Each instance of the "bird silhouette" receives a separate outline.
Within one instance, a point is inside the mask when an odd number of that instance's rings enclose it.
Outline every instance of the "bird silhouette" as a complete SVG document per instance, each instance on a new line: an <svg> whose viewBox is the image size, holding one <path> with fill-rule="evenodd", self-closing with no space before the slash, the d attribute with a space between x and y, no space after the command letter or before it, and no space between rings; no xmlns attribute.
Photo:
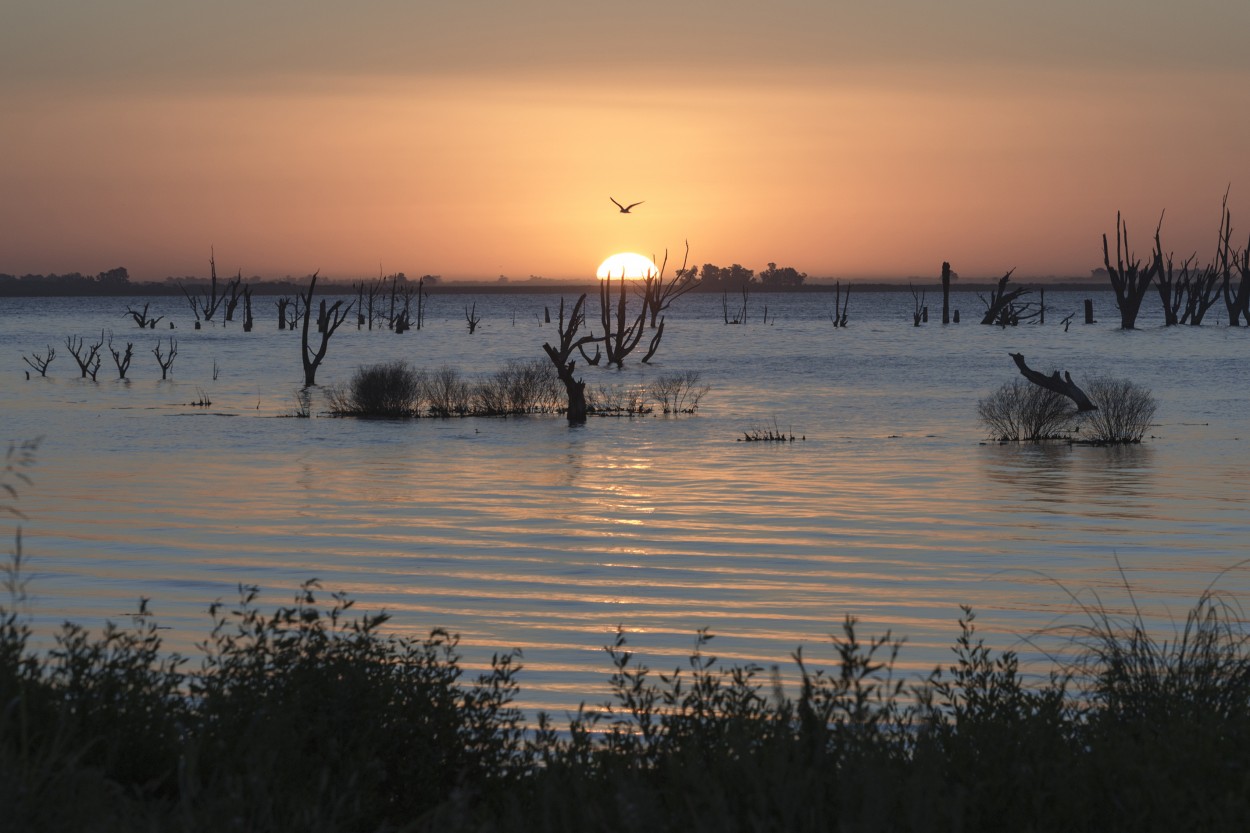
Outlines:
<svg viewBox="0 0 1250 833"><path fill-rule="evenodd" d="M632 203L626 206L623 206L613 198L609 197L610 200L617 206L621 213L630 213L632 208L646 201L640 201Z"/></svg>

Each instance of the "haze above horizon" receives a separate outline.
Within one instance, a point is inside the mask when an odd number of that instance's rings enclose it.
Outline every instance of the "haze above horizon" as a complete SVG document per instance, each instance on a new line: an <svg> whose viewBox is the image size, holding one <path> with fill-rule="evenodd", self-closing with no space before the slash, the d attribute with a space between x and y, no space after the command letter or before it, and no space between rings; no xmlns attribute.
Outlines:
<svg viewBox="0 0 1250 833"><path fill-rule="evenodd" d="M0 273L92 273L124 264L135 281L206 273L210 246L222 274L366 276L399 271L461 279L589 278L610 253L634 251L679 263L687 239L692 263L792 266L815 277L887 278L935 273L945 259L962 275L1085 276L1101 263L1101 240L1122 210L1137 254L1146 255L1162 211L1164 249L1208 259L1214 251L1221 198L1229 187L1235 242L1250 228L1250 110L1239 103L1250 80L1250 54L1239 41L1250 27L1250 5L1229 0L1025 4L959 0L938 7L915 0L850 8L808 0L604 4L553 0L443 4L367 0L347 8L226 0L213 4L14 0L0 14L0 104L7 116L0 138ZM608 197L640 205L622 216Z"/></svg>

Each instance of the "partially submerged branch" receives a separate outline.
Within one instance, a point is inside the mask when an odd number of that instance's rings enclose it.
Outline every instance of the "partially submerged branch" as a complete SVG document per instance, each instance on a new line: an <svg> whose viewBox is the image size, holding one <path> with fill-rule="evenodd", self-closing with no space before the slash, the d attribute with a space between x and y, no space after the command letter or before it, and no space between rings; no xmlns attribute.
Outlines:
<svg viewBox="0 0 1250 833"><path fill-rule="evenodd" d="M1072 379L1070 374L1065 371L1062 378L1057 370L1049 376L1028 367L1022 354L1018 353L1010 353L1012 357L1025 379L1039 386L1067 397L1075 403L1079 412L1098 410L1096 406L1085 393Z"/></svg>

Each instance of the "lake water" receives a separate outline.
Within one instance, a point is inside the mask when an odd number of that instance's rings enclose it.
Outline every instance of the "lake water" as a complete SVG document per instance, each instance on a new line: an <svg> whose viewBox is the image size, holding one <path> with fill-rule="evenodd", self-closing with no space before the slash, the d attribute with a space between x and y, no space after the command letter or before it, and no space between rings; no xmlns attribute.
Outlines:
<svg viewBox="0 0 1250 833"><path fill-rule="evenodd" d="M460 633L471 665L514 646L524 650L523 706L559 710L605 699L606 644L619 624L653 668L681 664L701 627L712 629L714 653L727 660L785 664L798 645L818 664L832 659L827 637L848 613L861 619L861 633L907 636L901 664L919 674L948 659L961 603L972 605L991 643L1033 654L1029 636L1053 624L1080 624L1072 593L1121 612L1131 609L1125 578L1150 625L1164 635L1212 581L1235 602L1250 590L1250 522L1250 329L1217 326L1162 328L1150 297L1138 331L1122 332L1110 293L1093 293L1099 325L1058 324L1087 294L1047 293L1049 323L1004 329L977 325L981 304L972 293L955 293L964 324L911 326L912 296L906 292L852 294L848 328L831 327L832 294L752 295L746 325L724 325L720 295L690 295L675 302L654 364L582 370L589 385L641 385L661 374L696 369L711 388L696 416L596 418L577 428L558 416L372 421L325 417L315 397L312 419L292 419L302 378L298 335L277 330L273 298L257 298L257 330L245 334L238 323L195 331L183 298L149 299L178 329L138 330L124 313L133 298L0 299L0 441L45 437L20 499L35 626L45 634L66 618L93 626L124 617L148 596L172 646L188 653L208 633L208 604L235 599L237 583L260 585L266 609L289 601L305 578L351 594L362 609L391 611L395 628L415 635L437 626ZM427 370L451 365L469 376L543 356L541 344L557 337L542 315L558 295L431 296L425 328L402 335L344 327L333 337L318 382L344 383L361 364L400 358ZM975 402L1018 374L1008 354L1017 350L1037 369L1123 377L1151 388L1160 404L1149 438L1133 447L986 444ZM80 379L65 337L97 338L102 329L136 345L129 381L119 381L106 350L98 383ZM151 347L173 334L179 345L170 380L162 381ZM48 378L25 379L21 356L56 348ZM775 427L805 438L792 443L739 442L745 431ZM462 308L475 301L483 322L469 335Z"/></svg>

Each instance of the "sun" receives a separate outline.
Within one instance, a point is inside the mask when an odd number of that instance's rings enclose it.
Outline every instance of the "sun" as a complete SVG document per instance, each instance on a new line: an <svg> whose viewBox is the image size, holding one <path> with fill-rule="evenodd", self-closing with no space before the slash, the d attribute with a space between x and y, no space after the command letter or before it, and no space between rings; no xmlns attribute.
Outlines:
<svg viewBox="0 0 1250 833"><path fill-rule="evenodd" d="M619 279L642 279L658 275L659 269L651 259L641 254L627 252L612 255L602 262L598 268L596 275L601 281L608 278Z"/></svg>

